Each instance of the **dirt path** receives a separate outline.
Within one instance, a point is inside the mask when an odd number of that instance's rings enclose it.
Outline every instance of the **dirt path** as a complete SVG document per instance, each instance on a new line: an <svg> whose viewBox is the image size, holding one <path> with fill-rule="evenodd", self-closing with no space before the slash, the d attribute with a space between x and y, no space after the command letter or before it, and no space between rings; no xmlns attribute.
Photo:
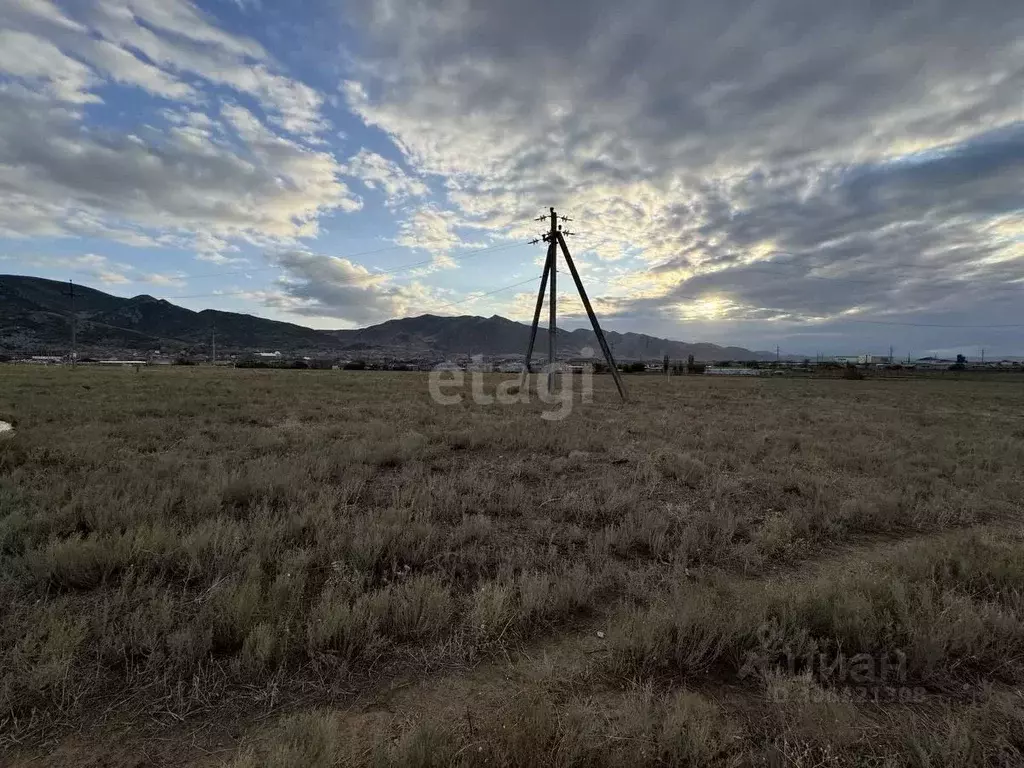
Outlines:
<svg viewBox="0 0 1024 768"><path fill-rule="evenodd" d="M205 718L181 722L131 719L118 722L116 715L93 732L78 731L62 739L52 751L29 750L9 756L5 766L79 766L99 768L138 768L151 765L222 765L231 760L242 741L258 748L274 738L276 725L284 716L314 708L329 712L349 763L365 762L381 739L393 738L424 718L452 724L469 736L483 723L500 721L504 713L522 703L522 698L551 690L585 689L595 697L616 695L616 686L600 679L600 662L607 647L608 617L597 617L561 633L507 652L505 657L431 676L402 675L334 702L292 700L253 716L223 704ZM955 530L895 537L865 537L821 553L819 557L755 578L733 575L734 580L762 584L768 581L786 584L808 582L829 573L867 567L896 558L905 548L954 536ZM712 681L697 689L740 710L758 706L746 688ZM1021 535L1024 522L1012 521L971 530Z"/></svg>

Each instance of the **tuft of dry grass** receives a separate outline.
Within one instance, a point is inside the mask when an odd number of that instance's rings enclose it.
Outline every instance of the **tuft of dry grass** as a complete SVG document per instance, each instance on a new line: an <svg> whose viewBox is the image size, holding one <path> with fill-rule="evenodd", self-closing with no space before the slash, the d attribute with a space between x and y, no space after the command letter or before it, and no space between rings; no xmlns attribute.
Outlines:
<svg viewBox="0 0 1024 768"><path fill-rule="evenodd" d="M237 768L256 765L279 768L301 765L368 765L413 768L491 765L524 768L535 766L568 766L670 765L697 768L735 765L741 732L719 705L690 690L663 695L648 686L606 697L562 696L536 688L501 709L499 720L482 712L480 717L451 722L429 716L412 727L380 734L369 749L355 755L335 738L343 727L338 714L321 710L288 717L263 737L242 746L231 766Z"/></svg>
<svg viewBox="0 0 1024 768"><path fill-rule="evenodd" d="M230 768L329 768L336 765L336 754L339 748L335 718L327 710L315 710L286 717L275 728L271 742L261 749L251 745L241 751L230 764Z"/></svg>
<svg viewBox="0 0 1024 768"><path fill-rule="evenodd" d="M677 675L692 679L726 669L744 669L757 679L781 669L796 674L811 671L824 684L921 685L938 691L967 688L997 681L1017 685L1024 677L1024 537L1001 532L960 532L895 548L877 559L862 559L823 571L813 578L754 585L747 579L675 586L642 607L630 607L619 615L610 644L609 668L624 676Z"/></svg>
<svg viewBox="0 0 1024 768"><path fill-rule="evenodd" d="M1024 486L1024 389L1006 377L993 381L634 378L629 404L617 405L610 379L598 377L595 395L560 423L539 419L542 404L438 406L418 374L203 369L123 371L0 367L0 411L17 415L18 431L0 442L0 600L8 609L0 629L0 749L38 750L45 734L104 734L111 723L194 722L234 718L253 731L237 758L274 765L388 761L398 764L574 764L732 764L739 760L839 766L884 747L906 764L989 764L1022 748L1012 735L1022 709L1009 691L1024 678L1024 572L1019 525ZM338 711L395 683L534 658L538 644L565 642L598 626L606 637L586 653L583 679L575 668L537 692L525 684L463 729L419 713L363 754L350 756L332 729ZM904 655L907 688L924 690L925 699L864 702L831 695L846 688L837 659ZM268 754L257 717L289 704L300 711ZM740 676L753 653L759 664Z"/></svg>

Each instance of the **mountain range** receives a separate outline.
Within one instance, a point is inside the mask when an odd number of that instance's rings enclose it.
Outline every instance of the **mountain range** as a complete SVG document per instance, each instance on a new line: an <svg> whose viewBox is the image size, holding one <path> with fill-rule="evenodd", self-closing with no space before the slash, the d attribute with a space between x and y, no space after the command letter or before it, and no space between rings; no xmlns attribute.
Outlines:
<svg viewBox="0 0 1024 768"><path fill-rule="evenodd" d="M208 309L197 312L148 295L123 298L80 285L73 286L78 351L81 356L138 356L158 349L164 354L209 355L215 331L218 355L241 354L258 351L280 351L282 355L374 359L439 359L453 355L480 354L491 356L522 355L529 341L529 326L496 315L491 317L426 315L397 319L356 330L318 330L295 324L236 313ZM68 284L36 277L0 274L0 354L66 355L70 341L71 300ZM658 359L667 354L671 359L683 359L692 354L696 360L773 359L770 353L704 343L688 343L634 333L604 331L617 360ZM559 357L580 356L588 346L598 356L600 347L590 329L560 330L557 336ZM538 336L537 354L546 353L546 332L542 329Z"/></svg>

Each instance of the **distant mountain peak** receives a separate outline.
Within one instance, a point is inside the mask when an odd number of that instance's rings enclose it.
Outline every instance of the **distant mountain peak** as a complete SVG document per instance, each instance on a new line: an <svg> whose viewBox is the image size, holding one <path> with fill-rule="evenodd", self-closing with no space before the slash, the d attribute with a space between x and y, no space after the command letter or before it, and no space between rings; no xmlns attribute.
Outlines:
<svg viewBox="0 0 1024 768"><path fill-rule="evenodd" d="M137 296L133 296L127 300L135 304L158 304L161 306L176 306L166 299L159 299L155 296L146 293L142 293Z"/></svg>
<svg viewBox="0 0 1024 768"><path fill-rule="evenodd" d="M215 327L219 355L275 349L287 355L341 358L435 360L474 354L522 358L529 340L530 326L502 316L443 316L429 313L396 319L362 329L329 331L237 313L214 310L194 311L144 293L128 300L83 286L76 293L79 349L81 354L100 355L136 354L158 348L204 356L212 350L212 332ZM67 352L69 303L65 283L35 277L0 275L0 343L0 352L46 354ZM740 348L680 342L636 333L618 333L606 328L609 343L617 360L660 359L666 354L673 359L684 359L692 353L696 359L767 359L767 355ZM598 348L592 329L559 329L556 338L560 357L573 357L586 347ZM541 329L536 355L546 351L546 329Z"/></svg>

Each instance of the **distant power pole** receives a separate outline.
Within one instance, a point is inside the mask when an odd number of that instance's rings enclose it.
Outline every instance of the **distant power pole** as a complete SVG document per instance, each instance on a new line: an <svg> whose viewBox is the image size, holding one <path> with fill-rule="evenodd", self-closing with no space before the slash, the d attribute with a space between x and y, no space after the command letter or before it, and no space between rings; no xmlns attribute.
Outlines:
<svg viewBox="0 0 1024 768"><path fill-rule="evenodd" d="M559 248L564 257L607 363L622 400L626 399L625 389L607 341L602 331L579 274L565 241L565 236L570 236L572 232L562 232L559 221L571 221L566 217L559 217L552 206L549 215L540 217L537 221L549 220L550 226L549 231L533 243L542 242L548 243L547 255L537 300L524 367L522 381L524 385L530 368L546 287L550 279L549 318L549 351L548 358L549 366L548 383L549 391L553 389L554 375L556 326L556 265Z"/></svg>
<svg viewBox="0 0 1024 768"><path fill-rule="evenodd" d="M777 361L776 359L777 365L780 361L780 349L778 345L777 344L776 351Z"/></svg>
<svg viewBox="0 0 1024 768"><path fill-rule="evenodd" d="M212 339L211 344L212 348L211 357L211 364L216 365L216 333L215 328L211 328Z"/></svg>
<svg viewBox="0 0 1024 768"><path fill-rule="evenodd" d="M77 331L77 317L75 307L75 297L73 281L69 280L69 290L64 295L68 296L70 300L71 328L71 355L72 367L76 366L77 360L77 343L76 339Z"/></svg>
<svg viewBox="0 0 1024 768"><path fill-rule="evenodd" d="M889 353L888 360L889 364L892 364L894 360L894 350L892 345L890 345L889 349Z"/></svg>
<svg viewBox="0 0 1024 768"><path fill-rule="evenodd" d="M981 364L984 365L985 359L985 348L981 348Z"/></svg>
<svg viewBox="0 0 1024 768"><path fill-rule="evenodd" d="M663 372L666 377L670 376L670 362L669 355L665 353L663 360Z"/></svg>

